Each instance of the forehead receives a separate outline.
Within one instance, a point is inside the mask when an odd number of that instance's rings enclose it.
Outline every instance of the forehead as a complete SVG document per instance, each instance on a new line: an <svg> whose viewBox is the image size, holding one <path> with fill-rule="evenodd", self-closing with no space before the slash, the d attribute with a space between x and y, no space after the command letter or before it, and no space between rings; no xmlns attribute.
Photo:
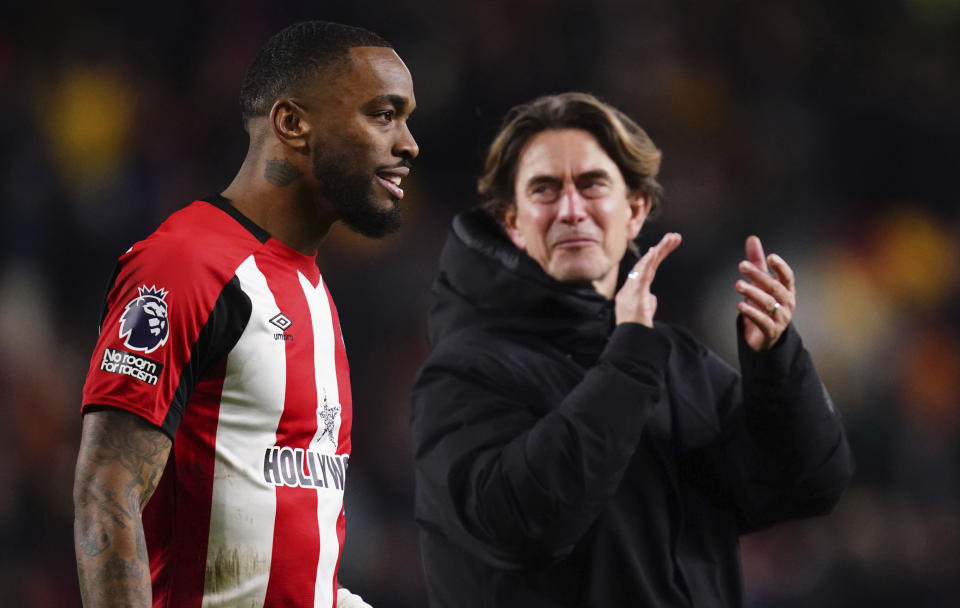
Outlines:
<svg viewBox="0 0 960 608"><path fill-rule="evenodd" d="M331 96L340 102L349 105L363 104L381 96L403 98L406 104L412 107L415 103L412 78L406 66L393 49L382 47L354 47L349 50L350 60L345 67L328 87Z"/></svg>
<svg viewBox="0 0 960 608"><path fill-rule="evenodd" d="M586 172L605 171L613 175L620 176L619 169L592 134L580 129L552 129L538 133L530 138L522 148L517 161L517 183L540 175L559 177L566 175L576 176Z"/></svg>

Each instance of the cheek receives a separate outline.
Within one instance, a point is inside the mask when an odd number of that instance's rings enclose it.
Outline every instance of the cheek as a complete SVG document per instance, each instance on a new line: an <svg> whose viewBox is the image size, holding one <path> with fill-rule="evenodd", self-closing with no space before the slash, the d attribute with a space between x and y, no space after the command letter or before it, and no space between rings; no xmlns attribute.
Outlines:
<svg viewBox="0 0 960 608"><path fill-rule="evenodd" d="M595 216L595 220L609 238L617 241L626 240L629 236L628 234L631 215L629 206L621 204L615 201L605 201L599 209L599 213Z"/></svg>
<svg viewBox="0 0 960 608"><path fill-rule="evenodd" d="M371 155L372 145L368 136L364 132L352 129L341 131L322 139L318 143L318 151L321 155L345 157L352 162L363 162Z"/></svg>
<svg viewBox="0 0 960 608"><path fill-rule="evenodd" d="M521 229L528 246L536 246L536 244L546 240L549 231L552 223L551 216L543 206L535 207L522 213L518 217L518 225Z"/></svg>
<svg viewBox="0 0 960 608"><path fill-rule="evenodd" d="M597 211L596 216L597 222L606 225L612 225L616 222L620 222L625 223L629 215L629 208L624 202L611 198L607 198L598 202L596 207Z"/></svg>

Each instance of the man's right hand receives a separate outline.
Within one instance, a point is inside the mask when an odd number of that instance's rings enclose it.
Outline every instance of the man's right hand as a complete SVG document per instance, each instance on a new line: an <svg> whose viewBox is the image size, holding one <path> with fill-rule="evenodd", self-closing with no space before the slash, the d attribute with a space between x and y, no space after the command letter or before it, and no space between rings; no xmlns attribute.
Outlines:
<svg viewBox="0 0 960 608"><path fill-rule="evenodd" d="M82 600L85 607L130 606L147 608L152 605L151 577L141 513L162 475L172 444L171 440L158 428L137 416L115 408L87 413L84 417L74 487L75 520L74 525L75 548Z"/></svg>
<svg viewBox="0 0 960 608"><path fill-rule="evenodd" d="M682 239L680 233L667 233L662 238L659 243L652 247L643 255L630 272L627 279L615 297L615 307L616 323L633 322L642 324L648 327L653 327L653 320L657 307L657 297L651 293L650 288L660 264L670 253L678 247Z"/></svg>

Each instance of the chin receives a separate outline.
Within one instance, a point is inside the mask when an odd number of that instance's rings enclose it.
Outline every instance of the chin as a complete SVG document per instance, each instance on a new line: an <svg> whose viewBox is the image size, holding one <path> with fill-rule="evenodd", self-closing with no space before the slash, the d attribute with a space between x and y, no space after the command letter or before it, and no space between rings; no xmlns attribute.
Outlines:
<svg viewBox="0 0 960 608"><path fill-rule="evenodd" d="M605 274L602 269L589 265L580 266L574 265L567 265L557 268L548 273L551 277L561 282L581 284L593 282L602 278Z"/></svg>
<svg viewBox="0 0 960 608"><path fill-rule="evenodd" d="M340 220L351 230L361 235L373 238L381 238L397 231L401 226L402 218L398 203L393 201L390 197L375 197L369 194L365 197L356 197L352 199L334 199Z"/></svg>
<svg viewBox="0 0 960 608"><path fill-rule="evenodd" d="M385 212L389 212L393 210L398 208L400 204L400 199L391 196L381 203L381 211Z"/></svg>
<svg viewBox="0 0 960 608"><path fill-rule="evenodd" d="M609 272L610 266L605 259L590 252L582 251L577 255L555 258L548 272L551 277L563 282L590 282L601 279Z"/></svg>

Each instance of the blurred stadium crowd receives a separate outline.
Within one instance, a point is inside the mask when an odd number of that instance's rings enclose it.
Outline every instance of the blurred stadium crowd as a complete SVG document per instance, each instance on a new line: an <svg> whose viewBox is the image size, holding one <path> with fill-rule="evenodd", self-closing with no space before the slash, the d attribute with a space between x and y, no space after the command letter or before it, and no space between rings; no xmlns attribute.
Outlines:
<svg viewBox="0 0 960 608"><path fill-rule="evenodd" d="M7 607L79 606L72 543L72 476L79 436L79 393L96 335L103 293L116 257L172 211L229 183L247 148L236 99L245 65L269 35L295 20L322 18L368 27L390 39L413 72L419 108L410 124L422 150L405 197L406 224L399 235L372 243L336 226L319 255L320 268L338 303L352 369L356 424L347 498L348 540L340 578L378 608L422 607L424 600L412 499L408 388L426 352L425 317L437 257L452 214L471 206L480 158L507 107L541 94L573 89L591 91L637 118L664 152L665 214L641 237L652 242L666 230L682 232L684 244L665 264L655 284L661 318L685 325L734 363L734 285L745 236L755 233L796 268L800 298L796 322L848 427L858 464L858 475L836 511L826 519L799 522L743 538L749 608L864 606L953 607L960 591L960 203L956 183L960 170L960 0L787 1L488 0L476 3L275 1L253 4L208 0L177 8L161 3L15 3L4 8L0 25L0 390L0 480L0 603Z"/></svg>

